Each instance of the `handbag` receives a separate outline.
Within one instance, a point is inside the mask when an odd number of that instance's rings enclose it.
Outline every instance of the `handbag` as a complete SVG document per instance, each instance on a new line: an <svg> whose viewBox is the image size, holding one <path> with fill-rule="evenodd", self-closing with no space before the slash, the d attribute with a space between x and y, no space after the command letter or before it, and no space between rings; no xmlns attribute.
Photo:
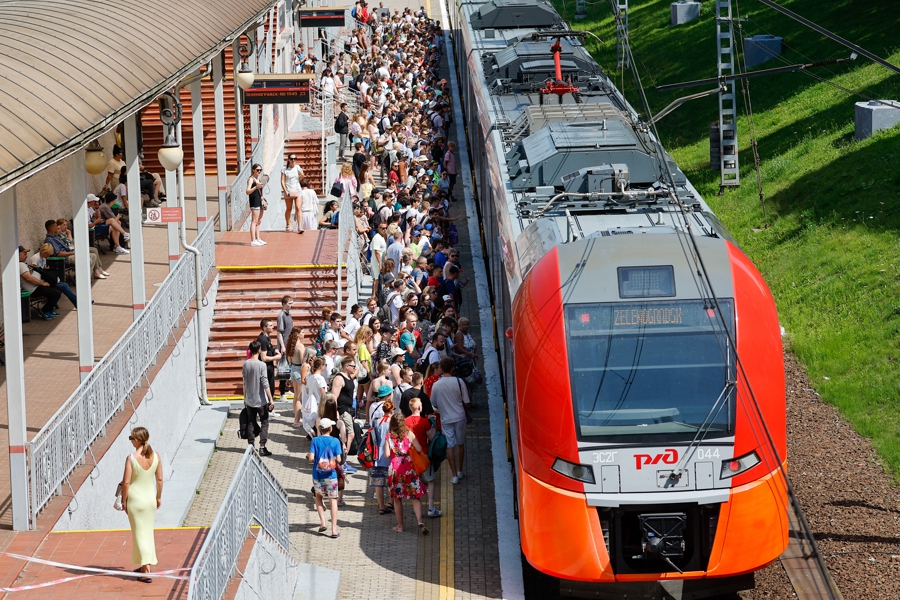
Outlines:
<svg viewBox="0 0 900 600"><path fill-rule="evenodd" d="M409 456L412 460L413 466L417 474L420 475L426 471L430 465L430 461L427 455L423 452L419 452L414 446L410 446Z"/></svg>
<svg viewBox="0 0 900 600"><path fill-rule="evenodd" d="M291 371L291 366L286 357L284 356L276 363L276 369L275 380L286 380L290 379Z"/></svg>
<svg viewBox="0 0 900 600"><path fill-rule="evenodd" d="M48 283L50 287L54 287L58 284L60 279L57 271L51 271L47 269L34 266L30 268L37 272L40 276L41 280Z"/></svg>
<svg viewBox="0 0 900 600"><path fill-rule="evenodd" d="M124 511L123 499L122 494L122 485L123 484L119 483L116 488L115 497L113 508L118 511Z"/></svg>
<svg viewBox="0 0 900 600"><path fill-rule="evenodd" d="M334 197L338 198L342 198L344 194L344 185L339 181L334 182L329 194Z"/></svg>

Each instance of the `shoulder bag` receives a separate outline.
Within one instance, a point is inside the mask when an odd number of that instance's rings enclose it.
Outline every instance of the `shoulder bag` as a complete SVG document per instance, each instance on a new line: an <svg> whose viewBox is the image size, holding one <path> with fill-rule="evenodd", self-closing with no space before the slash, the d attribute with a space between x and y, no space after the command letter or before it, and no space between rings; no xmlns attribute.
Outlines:
<svg viewBox="0 0 900 600"><path fill-rule="evenodd" d="M115 494L115 498L113 508L118 511L124 511L123 499L122 492L122 486L121 481L117 486Z"/></svg>
<svg viewBox="0 0 900 600"><path fill-rule="evenodd" d="M430 461L426 453L417 451L414 445L410 445L409 455L412 461L414 469L419 476L426 471L430 465Z"/></svg>

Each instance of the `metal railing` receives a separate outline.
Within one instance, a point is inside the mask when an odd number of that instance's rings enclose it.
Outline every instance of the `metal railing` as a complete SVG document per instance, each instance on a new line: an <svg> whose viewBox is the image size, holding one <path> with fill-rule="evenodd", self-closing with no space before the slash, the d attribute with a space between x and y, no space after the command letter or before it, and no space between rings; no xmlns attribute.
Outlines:
<svg viewBox="0 0 900 600"><path fill-rule="evenodd" d="M288 513L288 498L286 492L252 447L248 446L240 462L220 508L191 569L188 600L218 600L224 592L232 576L252 522L257 521L268 534L288 553L290 547Z"/></svg>
<svg viewBox="0 0 900 600"><path fill-rule="evenodd" d="M88 454L96 462L90 447L97 438L105 434L107 424L124 406L130 395L155 363L159 352L166 344L173 330L196 293L193 253L184 253L143 311L64 403L27 445L29 468L31 528L35 527L37 518L55 494L61 494L64 483L74 492L68 478L79 464L85 464ZM195 243L200 248L204 280L215 264L213 220L209 220L199 234Z"/></svg>
<svg viewBox="0 0 900 600"><path fill-rule="evenodd" d="M311 111L318 114L321 121L321 158L320 162L323 194L327 193L328 189L327 184L327 166L326 143L327 138L334 135L334 93L324 92L317 83L310 83Z"/></svg>
<svg viewBox="0 0 900 600"><path fill-rule="evenodd" d="M243 166L235 179L231 184L229 200L230 210L229 230L240 230L247 220L250 211L249 204L249 197L246 191L247 187L247 182L252 173L252 164L262 164L264 155L266 137L264 133L269 125L268 120L268 111L263 109L260 127L260 136L252 150L250 159Z"/></svg>
<svg viewBox="0 0 900 600"><path fill-rule="evenodd" d="M346 190L341 204L339 221L338 257L337 261L338 313L342 311L341 302L343 297L342 290L346 289L348 294L347 307L359 302L361 285L363 277L361 259L362 250L356 227L356 219L353 212L353 200L348 189ZM342 268L344 263L346 267L346 287L342 281L343 277ZM344 251L346 251L346 261L344 257Z"/></svg>

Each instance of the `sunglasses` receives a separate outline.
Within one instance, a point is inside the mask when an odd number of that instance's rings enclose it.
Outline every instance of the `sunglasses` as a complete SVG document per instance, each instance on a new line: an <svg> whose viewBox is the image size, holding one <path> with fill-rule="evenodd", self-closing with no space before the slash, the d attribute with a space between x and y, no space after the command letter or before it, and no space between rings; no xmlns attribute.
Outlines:
<svg viewBox="0 0 900 600"><path fill-rule="evenodd" d="M255 172L260 171L263 169L259 168L257 168L253 170Z"/></svg>
<svg viewBox="0 0 900 600"><path fill-rule="evenodd" d="M288 157L288 159L292 161L296 160L296 156L292 156Z"/></svg>
<svg viewBox="0 0 900 600"><path fill-rule="evenodd" d="M134 441L135 438L133 436L129 436L128 439L130 441Z"/></svg>

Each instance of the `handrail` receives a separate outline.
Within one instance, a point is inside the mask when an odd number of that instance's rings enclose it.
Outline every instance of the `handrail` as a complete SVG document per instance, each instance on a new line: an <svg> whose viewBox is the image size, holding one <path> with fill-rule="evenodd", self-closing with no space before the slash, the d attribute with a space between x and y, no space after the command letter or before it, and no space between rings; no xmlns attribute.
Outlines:
<svg viewBox="0 0 900 600"><path fill-rule="evenodd" d="M30 527L35 528L37 518L54 495L61 493L64 482L71 488L69 477L79 464L84 464L92 443L106 432L106 426L124 406L126 400L147 374L195 294L194 254L183 254L141 313L88 375L27 445L29 465L30 497ZM215 223L210 219L198 235L196 243L201 252L204 280L215 264L213 228Z"/></svg>
<svg viewBox="0 0 900 600"><path fill-rule="evenodd" d="M255 520L288 553L290 548L287 493L261 459L252 446L248 446L244 453L214 521L208 532L191 569L188 593L188 600L218 600L224 592L234 572L251 524Z"/></svg>

